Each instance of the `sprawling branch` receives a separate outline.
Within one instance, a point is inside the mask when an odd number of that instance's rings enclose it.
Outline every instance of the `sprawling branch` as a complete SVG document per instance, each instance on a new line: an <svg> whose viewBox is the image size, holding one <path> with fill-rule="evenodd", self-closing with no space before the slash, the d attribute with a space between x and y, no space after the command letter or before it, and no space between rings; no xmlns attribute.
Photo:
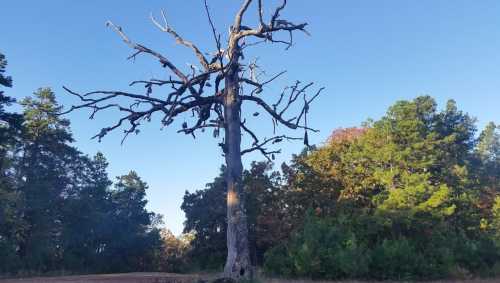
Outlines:
<svg viewBox="0 0 500 283"><path fill-rule="evenodd" d="M133 49L137 51L132 55L128 58L134 58L138 55L142 53L147 53L157 58L163 67L167 67L179 78L184 81L188 80L187 76L182 72L169 60L165 57L159 53L155 51L140 44L135 43L130 40L124 32L120 26L115 26L111 21L107 21L106 25L111 27L122 39L123 41Z"/></svg>
<svg viewBox="0 0 500 283"><path fill-rule="evenodd" d="M241 195L243 191L242 180L242 155L254 152L260 153L270 161L275 159L275 154L282 152L276 145L284 141L303 140L305 145L309 145L308 138L308 131L318 131L308 126L308 115L310 104L322 93L323 87L309 96L313 83L303 84L298 81L281 92L274 103L268 103L263 93L265 88L285 73L284 71L265 79L266 74L257 64L257 59L245 63L244 51L257 44L267 42L285 44L287 49L293 45L293 35L296 31L308 34L306 30L307 23L295 24L280 17L287 4L285 0L265 19L263 0L257 0L258 26L253 28L244 24L244 16L250 9L253 0L241 0L242 4L236 14L228 36L223 42L217 31L206 0L204 0L205 9L215 46L215 52L204 53L198 46L182 37L169 25L165 13L161 10L161 20L156 19L151 13L150 19L156 27L173 38L177 43L193 51L201 67L193 65L183 71L168 58L155 50L133 41L126 35L122 28L108 21L107 25L134 51L127 59L135 59L138 55L147 54L158 60L167 73L157 78L134 80L129 85L135 87L144 87L144 93L119 91L106 91L102 90L80 93L64 87L67 92L77 98L78 102L61 115L80 109L90 109L89 119L93 119L98 112L115 110L119 115L114 122L103 128L93 138L100 140L110 132L119 129L123 129L124 135L122 143L129 134L137 134L142 123L151 121L154 115L160 115L162 128L171 125L180 114L187 115L191 114L191 119L182 122L177 132L196 137L195 132L213 129L213 137L223 139L219 144L224 154L227 166L226 177L228 200L228 255L224 273L234 279L241 279L249 276L252 272L249 254L246 221ZM246 125L242 109L243 102L252 102L270 115L274 130L271 137L260 139L256 133ZM304 131L304 136L299 138L275 132L279 124L289 129L299 129ZM251 141L247 148L241 148L242 134L247 134ZM277 37L284 33L289 34L288 40ZM252 117L259 116L259 112L254 112Z"/></svg>
<svg viewBox="0 0 500 283"><path fill-rule="evenodd" d="M255 91L252 91L250 95L242 95L241 97L242 101L248 101L253 102L259 106L272 117L274 132L276 132L276 126L280 124L285 126L290 129L304 129L304 137L300 139L303 139L305 145L309 146L308 135L307 131L317 132L318 130L309 127L307 121L307 116L311 103L320 95L324 88L320 88L315 94L310 97L307 96L307 91L314 83L310 83L302 86L298 80L292 87L286 87L280 95L278 101L271 106L262 98L256 95L254 95ZM267 158L277 152L270 152L262 146L274 139L275 138L266 139L264 144L260 144L255 134L243 124L241 126L244 131L251 136L254 141L253 147L242 152L242 153L246 153L258 150ZM302 105L297 115L290 118L284 116L292 109L296 109L296 107L290 107L302 101ZM255 87L255 89L262 90L262 85L248 79L242 79L242 82L244 82ZM277 136L279 141L282 141L282 136ZM258 111L253 116L258 116ZM288 139L299 139L286 137Z"/></svg>
<svg viewBox="0 0 500 283"><path fill-rule="evenodd" d="M267 85L283 75L285 70L266 79L259 78L266 73L257 65L257 60L244 65L243 50L261 42L285 43L289 48L293 43L292 33L296 31L306 32L306 23L296 24L280 18L287 4L286 0L273 10L266 23L264 12L263 0L257 0L258 27L251 28L243 24L244 17L252 4L252 0L244 0L234 19L226 46L222 46L221 36L217 32L206 0L204 3L209 25L211 29L216 50L208 59L198 46L179 35L168 23L165 12L161 11L160 21L151 14L150 19L157 28L173 37L176 42L192 50L203 70L191 66L190 70L184 72L165 56L144 45L132 41L120 27L109 21L105 23L135 52L128 59L133 59L142 54L148 54L160 62L161 66L167 69L172 74L166 79L134 80L129 86L144 86L145 94L120 91L94 91L81 94L64 87L67 92L79 99L79 104L74 105L63 114L79 109L90 109L89 119L93 119L98 112L114 109L122 114L113 125L103 128L94 137L100 139L113 130L124 127L125 138L131 133L138 133L141 123L151 120L153 113L159 112L163 126L169 126L179 114L191 112L194 118L192 123L184 122L177 132L195 136L195 132L213 128L215 137L219 137L220 130L226 127L224 108L225 83L228 76L237 76L235 81L239 83L239 101L246 101L255 103L271 116L275 133L277 125L281 124L290 129L301 129L305 131L304 143L308 144L307 131L317 131L307 125L307 116L310 105L324 89L320 88L312 97L307 95L313 84L302 84L298 81L293 85L284 89L279 95L275 103L268 103L262 93ZM241 127L242 131L250 136L253 141L250 147L240 152L244 154L257 151L261 153L267 158L281 151L266 148L283 140L295 140L300 138L278 135L260 141L254 132L242 122ZM275 34L286 31L291 37L287 40L276 39ZM239 41L246 37L255 37L262 40L257 42ZM288 114L293 110L298 112L294 115ZM228 70L239 70L235 72L228 72Z"/></svg>
<svg viewBox="0 0 500 283"><path fill-rule="evenodd" d="M310 104L317 98L324 88L320 88L312 97L308 98L306 93L304 89L312 85L312 82L304 87L297 91L296 88L291 88L288 100L284 100L281 98L285 95L282 93L278 102L271 107L269 104L264 101L261 97L250 95L242 95L241 98L244 101L250 101L255 103L263 109L275 120L279 123L291 129L303 129L312 131L317 133L317 130L309 127L305 124L302 124L302 122L306 122L302 118L307 114ZM298 115L294 117L290 118L285 118L284 116L291 105L296 102L300 94L303 98L303 105ZM279 111L278 107L283 104L283 108Z"/></svg>
<svg viewBox="0 0 500 283"><path fill-rule="evenodd" d="M82 103L77 105L73 105L70 109L60 114L62 115L66 114L77 109L88 108L92 110L89 118L93 119L98 112L109 109L115 109L125 114L116 123L111 126L102 128L100 132L93 137L100 140L108 133L122 126L124 122L129 122L129 127L124 132L125 134L124 139L131 133L138 132L137 128L142 121L150 121L153 113L160 111L165 114L162 120L165 125L172 123L174 118L180 114L195 109L210 109L211 104L218 103L218 98L214 96L204 97L196 97L188 96L183 98L176 92L171 93L166 100L163 100L148 96L118 91L95 91L83 94L73 91L66 87L62 87L69 93L77 97ZM200 114L196 127L200 129L202 125L209 117L209 113ZM126 107L113 101L117 98L128 98L130 102ZM195 129L185 133L191 134ZM94 97L102 95L102 97ZM147 107L142 106L147 104Z"/></svg>

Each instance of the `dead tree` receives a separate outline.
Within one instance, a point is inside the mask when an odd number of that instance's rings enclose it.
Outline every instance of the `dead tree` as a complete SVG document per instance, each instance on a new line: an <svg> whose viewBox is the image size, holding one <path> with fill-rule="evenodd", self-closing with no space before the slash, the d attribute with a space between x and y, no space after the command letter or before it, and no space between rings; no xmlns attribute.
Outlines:
<svg viewBox="0 0 500 283"><path fill-rule="evenodd" d="M273 97L274 102L269 103L264 97L263 92L267 85L283 74L283 71L263 81L258 74L258 66L254 63L245 64L243 53L245 49L259 43L274 43L283 44L287 49L293 45L293 32L302 32L307 34L306 23L297 24L281 18L281 13L287 4L286 0L274 10L269 19L265 20L263 0L255 0L259 25L252 28L243 24L243 18L254 0L245 0L237 12L224 44L214 25L208 6L205 0L205 8L216 49L212 55L202 52L196 45L180 36L169 24L162 10L160 21L151 14L151 21L159 30L171 36L179 44L191 49L199 61L199 67L192 66L184 70L175 65L170 59L150 48L131 40L122 28L109 21L106 25L114 30L133 51L129 59L135 59L138 55L146 54L153 57L170 75L167 80L154 79L134 81L129 85L142 85L145 89L144 93L99 90L85 93L79 93L64 87L67 92L77 97L80 102L69 109L66 113L83 108L91 109L90 120L100 111L115 109L122 114L115 123L101 129L94 138L100 139L113 130L124 129L124 140L130 133L138 133L141 123L151 121L153 113L160 114L162 126L168 126L182 113L193 113L194 121L190 124L184 122L178 132L194 136L197 131L204 131L211 127L214 138L219 138L220 129L224 131L220 144L226 163L227 201L227 241L228 253L224 273L225 277L238 278L252 276L252 268L249 257L247 220L242 195L244 189L242 185L242 155L252 152L259 152L269 159L281 151L268 147L285 140L303 139L308 144L308 131L317 131L307 126L307 117L310 105L321 92L322 88L308 95L313 83L303 84L298 81ZM243 103L254 103L270 116L275 130L271 138L259 139L243 118L241 110ZM299 138L276 134L276 128L279 124L291 129L299 129L304 131L304 136ZM248 134L252 141L248 148L241 149L242 134ZM295 109L295 115L289 115L290 109ZM160 89L167 90L158 95ZM250 116L258 116L257 112Z"/></svg>

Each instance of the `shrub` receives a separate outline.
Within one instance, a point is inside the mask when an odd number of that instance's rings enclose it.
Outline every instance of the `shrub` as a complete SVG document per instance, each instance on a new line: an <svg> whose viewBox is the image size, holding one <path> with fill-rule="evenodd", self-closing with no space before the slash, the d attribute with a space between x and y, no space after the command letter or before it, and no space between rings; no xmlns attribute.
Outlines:
<svg viewBox="0 0 500 283"><path fill-rule="evenodd" d="M469 237L464 233L437 221L431 226L410 225L406 227L397 221L388 221L387 217L383 219L378 216L344 216L340 214L333 218L322 218L309 213L306 217L304 224L288 241L268 251L265 256L264 270L267 274L288 277L297 277L317 279L346 279L411 280L436 279L454 276L465 276L469 274L484 275L494 275L498 269L499 251L492 240L486 237ZM384 227L389 223L398 227Z"/></svg>
<svg viewBox="0 0 500 283"><path fill-rule="evenodd" d="M290 242L277 246L266 253L265 258L264 270L269 274L275 274L288 277L292 276L305 277L316 279L322 278L335 279L350 277L355 278L363 277L368 272L369 260L365 249L356 238L355 234L351 232L348 228L334 224L332 219L321 219L309 214L303 227L303 229L293 236Z"/></svg>

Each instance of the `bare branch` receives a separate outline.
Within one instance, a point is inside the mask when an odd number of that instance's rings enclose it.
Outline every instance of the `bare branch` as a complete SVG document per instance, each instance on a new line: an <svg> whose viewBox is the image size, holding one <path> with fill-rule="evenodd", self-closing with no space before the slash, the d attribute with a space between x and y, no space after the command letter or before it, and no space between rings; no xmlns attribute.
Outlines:
<svg viewBox="0 0 500 283"><path fill-rule="evenodd" d="M200 129L209 128L218 128L221 126L217 124L210 124L212 123L206 124L202 124L198 125L198 122L195 126L183 129L181 129L177 131L178 133L193 134L196 130Z"/></svg>
<svg viewBox="0 0 500 283"><path fill-rule="evenodd" d="M152 79L148 81L146 80L139 80L133 81L128 85L131 86L132 86L136 84L144 84L146 88L147 87L151 85L155 85L160 86L167 84L174 85L180 85L184 84L182 81L169 79L170 80L162 80L156 79Z"/></svg>
<svg viewBox="0 0 500 283"><path fill-rule="evenodd" d="M167 67L179 78L184 81L188 80L187 76L183 73L171 62L161 54L146 47L142 45L132 42L126 35L123 31L121 27L114 25L111 21L107 21L106 25L112 28L122 39L128 46L137 51L130 57L134 57L141 53L146 53L150 54L158 59L162 66Z"/></svg>
<svg viewBox="0 0 500 283"><path fill-rule="evenodd" d="M263 7L262 0L258 0L258 5L259 27L253 29L248 27L236 29L237 34L235 38L237 40L250 36L254 36L258 38L264 39L267 41L275 43L282 43L287 45L286 49L290 48L293 44L293 31L299 31L303 32L308 35L309 35L306 29L307 23L295 24L286 20L280 19L280 14L282 10L286 7L287 1L283 0L282 4L276 8L268 25L264 23L263 14ZM272 36L275 32L279 32L281 31L285 31L289 33L289 39L287 40L276 39ZM248 6L243 6L242 8L244 12ZM240 23L241 25L241 18Z"/></svg>
<svg viewBox="0 0 500 283"><path fill-rule="evenodd" d="M232 29L237 32L240 31L242 19L244 14L248 8L252 1L253 0L245 0L245 1L236 15Z"/></svg>
<svg viewBox="0 0 500 283"><path fill-rule="evenodd" d="M219 62L219 66L217 66L223 70L221 72L223 76L224 74L224 67L223 58L224 52L222 48L221 43L220 34L218 35L213 21L210 12L208 5L207 0L204 0L205 11L206 11L207 16L212 32L213 37L216 44L217 51L211 61L211 64L215 64L218 59Z"/></svg>
<svg viewBox="0 0 500 283"><path fill-rule="evenodd" d="M265 24L263 18L263 12L264 14L263 9L262 0L258 0L258 6L259 18L260 26L265 26Z"/></svg>
<svg viewBox="0 0 500 283"><path fill-rule="evenodd" d="M296 124L298 124L301 119L302 116L307 113L309 109L309 105L318 97L325 88L324 87L320 88L314 96L307 100L306 99L304 95L304 106L301 111L297 119Z"/></svg>
<svg viewBox="0 0 500 283"><path fill-rule="evenodd" d="M307 126L307 116L310 105L324 89L320 89L311 97L306 96L313 83L302 85L298 80L293 86L284 89L276 103L270 105L259 95L265 86L283 75L287 71L283 71L262 82L259 77L264 73L254 61L246 65L239 60L244 60L243 52L245 48L262 42L283 43L290 47L293 43L293 32L300 31L307 33L305 29L308 23L296 24L280 18L281 12L286 8L287 0L283 1L273 12L267 24L264 19L263 0L258 0L258 13L259 27L251 28L242 24L243 18L253 0L244 0L234 19L227 46L222 47L221 36L217 32L206 0L204 0L206 14L217 50L209 60L195 44L184 39L169 25L165 12L161 9L161 18L157 20L152 13L149 18L157 28L173 37L177 43L191 49L204 69L200 70L195 66L189 65L191 71L183 72L167 58L161 54L141 44L133 42L125 33L122 28L109 21L107 23L134 52L128 59L134 59L139 55L145 53L155 57L162 65L173 73L173 78L163 79L136 80L131 82L129 86L142 85L145 89L145 94L141 94L118 91L95 91L81 94L64 87L66 91L80 100L79 104L74 105L62 114L68 113L77 109L87 108L91 111L89 118L93 119L98 112L114 109L123 114L114 124L104 128L94 137L100 139L113 130L126 126L124 140L130 133L138 133L140 124L151 119L153 113L159 112L162 116L161 121L162 127L170 125L179 114L191 111L196 119L190 126L185 121L177 132L194 135L195 131L214 127L214 137L218 137L221 128L227 128L228 123L225 111L226 103L232 99L255 102L271 116L274 130L280 124L290 129L302 129L306 132L304 139L307 144L307 131L318 131ZM253 140L252 147L241 151L241 155L258 150L268 158L279 151L268 150L266 146L285 140L302 139L279 135L260 141L255 133L246 126L244 121L240 126L241 130L250 135ZM159 97L152 96L153 90L166 87L172 89ZM286 117L291 109L298 109L292 105L303 102L296 116ZM288 41L273 37L282 31L290 35ZM238 41L247 37L255 37L262 40L252 43ZM243 95L243 84L249 85L252 89L249 95ZM205 96L206 89L215 85L212 95ZM236 93L236 98L226 99L232 93ZM226 89L228 85L233 88L231 92ZM224 65L225 55L229 60ZM235 123L241 123L238 118ZM216 78L211 78L213 73ZM215 119L210 117L215 114Z"/></svg>
<svg viewBox="0 0 500 283"><path fill-rule="evenodd" d="M111 131L122 126L125 121L129 121L130 127L124 131L125 136L137 130L141 120L150 120L151 116L154 112L161 111L166 114L163 120L171 122L173 118L180 114L196 108L210 109L210 105L218 102L218 98L214 96L204 97L198 97L188 96L181 98L179 92L172 92L166 100L161 100L153 97L117 91L95 91L84 94L80 94L71 90L66 87L62 87L69 93L79 98L82 104L74 105L68 110L60 114L63 115L75 110L83 108L88 108L92 110L91 114L89 118L93 119L97 112L108 109L114 108L127 114L121 118L113 126L104 128L96 135L92 138L98 138L99 140ZM121 106L115 103L107 103L117 97L133 99L127 107ZM148 104L150 107L142 111L138 110L137 107L142 104ZM202 122L208 119L207 112L203 116L199 115ZM106 95L99 98L91 98L95 95Z"/></svg>
<svg viewBox="0 0 500 283"><path fill-rule="evenodd" d="M277 113L265 102L260 98L255 96L243 95L241 96L242 100L254 101L252 102L254 102L260 106L270 115L279 122L285 126L291 129L296 129L300 128L310 130L314 132L318 132L318 130L300 125L290 122L290 120L295 120L295 118L288 120L285 119Z"/></svg>
<svg viewBox="0 0 500 283"><path fill-rule="evenodd" d="M161 31L171 34L175 39L177 43L185 46L192 49L197 57L201 65L204 67L205 71L209 71L210 68L207 60L203 54L196 45L195 45L189 41L184 40L181 36L178 35L176 31L169 26L164 12L165 11L161 10L161 14L164 22L164 25L160 24L154 17L152 13L150 14L150 18L154 25L158 27Z"/></svg>
<svg viewBox="0 0 500 283"><path fill-rule="evenodd" d="M307 126L307 121L304 119L303 123L301 123L303 119L307 114L310 105L320 94L325 88L320 88L311 98L307 98L306 90L314 84L310 83L300 87L300 83L298 80L293 86L285 88L281 94L277 102L271 106L265 102L262 98L252 95L242 95L240 99L254 102L262 108L272 117L274 121L291 129L297 129L299 128L316 132L318 131ZM302 97L304 103L298 115L292 118L285 118L284 116L290 108L290 106L296 103L299 97ZM259 86L260 84L253 82L254 81L242 80L245 82L254 85ZM288 99L283 99L287 90L289 90ZM283 103L285 106L280 107ZM280 110L277 108L283 108Z"/></svg>
<svg viewBox="0 0 500 283"><path fill-rule="evenodd" d="M258 88L261 88L267 84L268 84L276 79L286 73L286 71L281 71L281 72L275 75L269 79L261 83L257 82L257 81L246 78L241 78L240 81L245 83L249 84Z"/></svg>
<svg viewBox="0 0 500 283"><path fill-rule="evenodd" d="M272 28L274 28L277 20L278 20L279 16L280 16L280 12L286 7L287 1L285 0L283 0L282 5L281 5L276 8L274 13L271 19L270 26Z"/></svg>
<svg viewBox="0 0 500 283"><path fill-rule="evenodd" d="M256 137L257 136L242 123L242 128L246 132L251 135L254 140L253 146L247 149L241 151L242 155L250 153L254 151L259 151L270 161L274 158L274 154L280 153L281 151L280 149L276 150L268 150L265 146L269 144L276 144L281 142L284 140L301 140L302 138L291 137L284 135L275 136L271 138L264 139L261 143Z"/></svg>
<svg viewBox="0 0 500 283"><path fill-rule="evenodd" d="M314 84L312 82L306 85L300 89L298 91L298 87L300 83L298 80L295 85L291 88L292 91L290 92L288 101L284 108L279 112L279 115L281 115L287 111L290 106L294 103L302 93L305 98L305 92L307 89L308 88Z"/></svg>

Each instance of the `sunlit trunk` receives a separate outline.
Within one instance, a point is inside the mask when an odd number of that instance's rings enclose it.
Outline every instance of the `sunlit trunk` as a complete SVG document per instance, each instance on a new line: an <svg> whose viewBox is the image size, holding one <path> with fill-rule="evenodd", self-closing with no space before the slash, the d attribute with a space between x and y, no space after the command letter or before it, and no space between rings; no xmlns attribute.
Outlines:
<svg viewBox="0 0 500 283"><path fill-rule="evenodd" d="M225 277L230 277L236 279L244 277L248 278L252 276L252 271L249 253L247 218L244 203L242 177L242 173L243 169L241 155L241 143L240 112L241 102L239 98L238 66L235 64L228 72L225 82L224 111L225 125L225 157L227 168L226 168L227 198L227 243L228 253L224 273Z"/></svg>

